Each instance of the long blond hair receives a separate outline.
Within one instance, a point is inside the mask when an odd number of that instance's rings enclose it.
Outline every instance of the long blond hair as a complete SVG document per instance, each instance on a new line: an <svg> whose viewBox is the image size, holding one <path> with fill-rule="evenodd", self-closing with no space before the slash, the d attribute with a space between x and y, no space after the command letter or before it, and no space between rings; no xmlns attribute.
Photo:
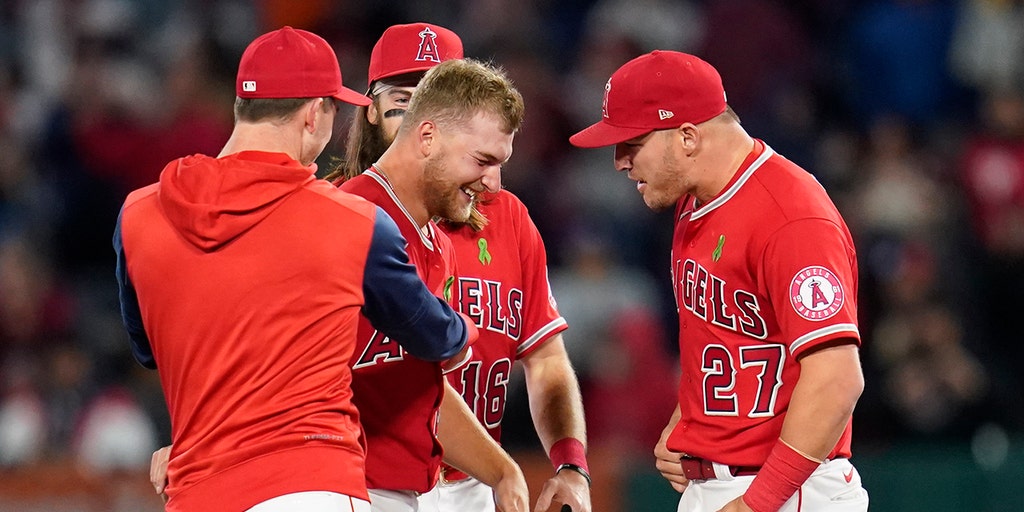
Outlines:
<svg viewBox="0 0 1024 512"><path fill-rule="evenodd" d="M325 177L328 181L336 183L355 177L367 169L380 157L390 144L381 124L373 124L367 118L367 106L359 106L349 128L344 159L332 162L333 167ZM380 112L380 95L372 97L378 112Z"/></svg>

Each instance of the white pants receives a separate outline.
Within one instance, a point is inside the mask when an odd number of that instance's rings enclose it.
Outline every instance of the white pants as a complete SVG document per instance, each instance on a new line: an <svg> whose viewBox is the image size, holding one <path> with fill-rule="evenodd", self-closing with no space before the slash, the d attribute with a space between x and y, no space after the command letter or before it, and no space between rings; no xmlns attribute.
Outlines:
<svg viewBox="0 0 1024 512"><path fill-rule="evenodd" d="M496 508L492 488L473 478L469 478L453 483L439 483L429 492L419 497L420 507L419 512L495 512Z"/></svg>
<svg viewBox="0 0 1024 512"><path fill-rule="evenodd" d="M370 510L373 512L421 512L425 510L421 508L417 500L417 493L412 491L398 491L390 490L370 489L369 493L371 501L371 506Z"/></svg>
<svg viewBox="0 0 1024 512"><path fill-rule="evenodd" d="M311 512L371 512L370 502L339 493L324 491L308 491L282 495L262 502L247 510L247 512L292 512L296 511Z"/></svg>
<svg viewBox="0 0 1024 512"><path fill-rule="evenodd" d="M869 499L867 492L862 486L860 476L848 459L836 459L824 463L816 469L802 486L781 508L779 512L867 512ZM718 479L691 481L683 493L676 512L716 512L727 503L744 493L755 476L744 476L732 477L725 468L715 467Z"/></svg>

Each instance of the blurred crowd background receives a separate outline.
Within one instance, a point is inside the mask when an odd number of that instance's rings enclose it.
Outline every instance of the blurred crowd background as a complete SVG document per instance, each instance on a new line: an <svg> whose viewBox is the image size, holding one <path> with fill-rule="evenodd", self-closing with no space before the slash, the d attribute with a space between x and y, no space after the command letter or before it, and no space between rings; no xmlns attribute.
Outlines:
<svg viewBox="0 0 1024 512"><path fill-rule="evenodd" d="M109 489L118 480L143 488L151 451L169 441L169 424L156 374L134 364L119 317L111 235L120 206L128 191L155 181L165 162L190 153L217 154L232 127L233 79L241 52L255 36L286 24L320 33L339 53L345 85L364 89L369 52L378 36L391 24L425 20L451 28L463 38L467 56L501 63L524 95L528 114L502 182L526 202L548 246L553 291L570 326L565 338L583 388L593 464L608 469L598 494L616 490L599 511L646 510L639 498L673 493L653 472L652 449L674 406L678 367L668 260L672 213L650 213L627 178L613 170L611 150L576 150L567 137L598 118L605 81L621 63L655 48L698 54L720 69L730 103L749 132L815 175L834 199L855 234L860 264L860 314L866 389L854 415L854 453L876 510L916 510L897 504L902 496L935 496L929 510L1024 510L1024 496L1001 485L1024 477L1020 453L1024 422L1024 213L1024 3L1020 0L486 0L380 1L350 0L4 0L0 2L0 510L92 510L90 502L66 490L69 484L106 497L99 510L160 510L159 501ZM541 458L522 386L512 386L504 444L525 460ZM323 170L340 154L349 118L342 118L320 164ZM906 473L937 473L918 494ZM966 481L977 493L952 492Z"/></svg>

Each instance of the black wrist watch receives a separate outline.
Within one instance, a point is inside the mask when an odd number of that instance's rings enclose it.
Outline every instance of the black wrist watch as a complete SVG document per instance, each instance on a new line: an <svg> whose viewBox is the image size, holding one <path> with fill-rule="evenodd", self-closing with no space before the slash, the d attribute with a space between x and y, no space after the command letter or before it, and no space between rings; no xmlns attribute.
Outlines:
<svg viewBox="0 0 1024 512"><path fill-rule="evenodd" d="M592 485L592 480L590 475L585 469L578 465L570 463L562 463L556 470L556 474L565 469L569 469L577 472L585 478L588 483L588 487Z"/></svg>

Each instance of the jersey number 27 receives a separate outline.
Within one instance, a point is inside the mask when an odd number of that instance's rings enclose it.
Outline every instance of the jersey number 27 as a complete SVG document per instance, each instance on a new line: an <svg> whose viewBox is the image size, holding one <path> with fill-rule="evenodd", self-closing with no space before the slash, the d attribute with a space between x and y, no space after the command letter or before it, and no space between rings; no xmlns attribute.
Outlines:
<svg viewBox="0 0 1024 512"><path fill-rule="evenodd" d="M756 392L751 409L747 413L748 418L773 416L778 391L782 383L782 372L785 356L785 347L777 344L767 344L740 347L738 369L730 351L723 345L708 345L704 350L702 357L704 404L705 414L712 416L739 416L738 394L742 394L746 400L749 392L745 389L737 390L737 371L752 368L758 368Z"/></svg>

